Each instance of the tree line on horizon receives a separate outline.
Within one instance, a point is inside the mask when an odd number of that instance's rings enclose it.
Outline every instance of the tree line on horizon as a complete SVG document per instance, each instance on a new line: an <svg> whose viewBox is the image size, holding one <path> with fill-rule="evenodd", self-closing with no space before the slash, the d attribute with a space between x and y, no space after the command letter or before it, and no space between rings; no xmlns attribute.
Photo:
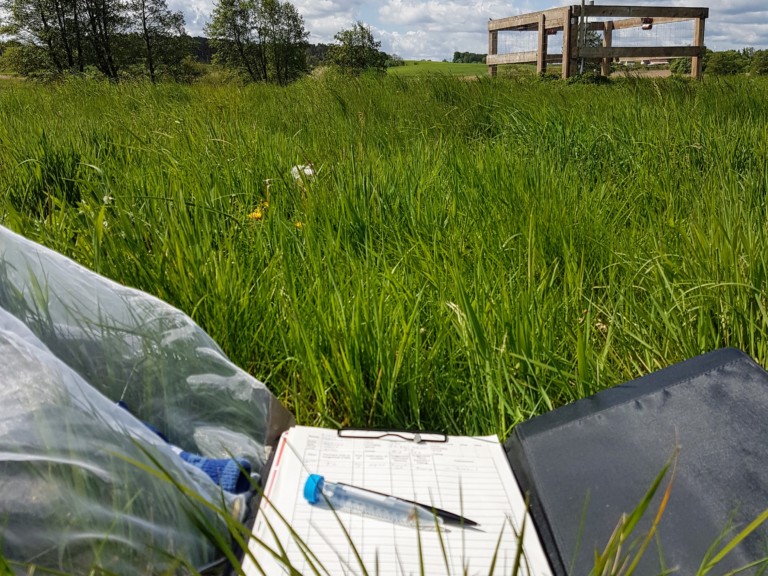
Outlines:
<svg viewBox="0 0 768 576"><path fill-rule="evenodd" d="M295 80L320 65L332 65L350 74L359 74L369 70L380 73L390 67L404 64L400 57L384 53L369 27L360 21L334 35L335 44L310 44L302 16L289 0L215 0L210 22L205 29L206 37L191 37L186 33L183 13L169 9L165 0L0 0L0 35L11 39L0 43L0 71L7 70L27 77L53 79L72 74L105 78L113 82L126 78L146 78L153 82L164 80L188 82L207 73L207 64L215 64L243 81L285 84ZM747 73L758 75L768 74L768 50L745 49L706 53L704 60L705 72L716 75ZM485 63L485 54L458 51L453 53L453 63ZM684 73L691 70L688 58L672 62L673 72Z"/></svg>
<svg viewBox="0 0 768 576"><path fill-rule="evenodd" d="M485 63L486 59L486 54L475 53L469 52L461 52L457 51L453 53L452 63Z"/></svg>
<svg viewBox="0 0 768 576"><path fill-rule="evenodd" d="M0 0L0 12L7 15L0 22L0 35L11 39L0 43L0 71L4 68L24 76L51 79L73 74L99 76L115 82L125 78L147 78L153 82L160 80L189 81L205 73L207 63L216 64L246 81L286 84L309 72L312 67L322 64L332 64L351 74L359 74L366 70L382 71L397 58L384 54L369 27L361 22L335 35L336 44L310 44L302 16L288 0L215 0L210 22L205 29L206 37L191 38L186 32L183 14L169 9L165 0Z"/></svg>
<svg viewBox="0 0 768 576"><path fill-rule="evenodd" d="M190 50L189 37L185 34L183 13L169 10L165 0L0 0L0 7L7 15L0 27L0 34L10 36L15 43L4 51L5 62L23 75L81 73L94 69L108 79L116 81L122 72L141 67L154 82L161 75L176 76L177 70Z"/></svg>

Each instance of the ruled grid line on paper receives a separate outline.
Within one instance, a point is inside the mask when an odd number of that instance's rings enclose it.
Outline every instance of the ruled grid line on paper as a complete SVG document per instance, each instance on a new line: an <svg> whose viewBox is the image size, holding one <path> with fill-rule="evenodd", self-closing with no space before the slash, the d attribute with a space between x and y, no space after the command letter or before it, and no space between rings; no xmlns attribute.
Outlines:
<svg viewBox="0 0 768 576"><path fill-rule="evenodd" d="M446 444L420 444L394 439L339 438L334 430L295 427L285 434L286 449L279 467L269 473L276 478L269 503L262 502L253 531L254 537L277 547L267 524L271 523L293 566L300 573L314 573L312 565L306 562L300 547L270 505L282 513L328 574L361 574L363 570L339 523L346 528L369 573L384 576L420 574L418 538L422 541L422 560L426 574L487 574L502 530L501 544L496 560L496 574L509 574L513 567L517 549L515 531L519 531L525 514L525 502L496 437L450 437ZM324 475L329 481L343 482L428 504L459 513L479 523L481 531L452 527L441 533L446 559L436 531L396 525L347 513L337 513L310 505L303 499L303 487L309 472ZM523 546L530 569L520 573L538 576L549 576L551 572L537 536L528 518ZM260 572L247 558L243 567L246 575L287 573L253 538L249 547L264 570Z"/></svg>

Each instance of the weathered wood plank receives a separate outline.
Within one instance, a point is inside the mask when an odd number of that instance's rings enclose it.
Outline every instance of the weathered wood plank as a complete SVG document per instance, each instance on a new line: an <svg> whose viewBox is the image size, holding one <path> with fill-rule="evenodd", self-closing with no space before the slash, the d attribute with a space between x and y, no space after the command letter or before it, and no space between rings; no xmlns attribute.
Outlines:
<svg viewBox="0 0 768 576"><path fill-rule="evenodd" d="M555 17L560 11L560 9L548 10L530 13L498 19L488 21L488 30L493 31L513 29L524 29L537 30L539 17L542 13L548 20Z"/></svg>
<svg viewBox="0 0 768 576"><path fill-rule="evenodd" d="M586 5L583 10L586 17L660 17L683 18L689 19L694 18L707 18L709 9L705 7L647 6L617 6L595 5ZM579 14L581 9L579 5L573 5L574 14Z"/></svg>
<svg viewBox="0 0 768 576"><path fill-rule="evenodd" d="M591 31L600 31L604 30L607 22L613 22L613 30L640 27L643 25L642 18L627 18L610 21L592 21L587 23L587 29ZM501 27L493 25L489 21L489 31L506 31L523 32L528 31L532 32L538 30L538 24L536 23L524 26L508 27ZM564 27L562 18L547 19L546 31L562 31ZM698 20L694 18L669 18L665 17L661 18L658 17L653 19L653 24L662 24Z"/></svg>
<svg viewBox="0 0 768 576"><path fill-rule="evenodd" d="M704 48L697 46L653 46L649 47L612 47L608 48L600 47L586 47L576 48L576 58L634 58L645 57L649 58L668 57L690 57L700 55L703 53Z"/></svg>
<svg viewBox="0 0 768 576"><path fill-rule="evenodd" d="M602 46L605 48L612 48L612 41L613 21L606 21L605 26ZM602 59L601 66L601 75L606 77L611 75L611 58L606 57Z"/></svg>
<svg viewBox="0 0 768 576"><path fill-rule="evenodd" d="M564 24L563 32L562 57L562 70L561 75L564 80L571 76L571 64L573 56L573 33L571 22L572 7L568 6L563 9L562 13L562 17Z"/></svg>
<svg viewBox="0 0 768 576"><path fill-rule="evenodd" d="M700 17L694 24L694 40L693 42L696 47L700 48L701 52L693 56L691 62L691 76L695 79L700 79L702 75L702 65L703 61L702 57L704 53L704 39L705 19Z"/></svg>
<svg viewBox="0 0 768 576"><path fill-rule="evenodd" d="M498 24L502 20L489 21L489 30L500 31L537 31L538 27L538 22L525 25L515 26L502 26ZM562 31L564 26L563 19L560 15L556 17L546 17L546 30ZM594 21L587 24L588 30L601 31L604 27L604 22Z"/></svg>
<svg viewBox="0 0 768 576"><path fill-rule="evenodd" d="M497 67L489 62L488 59L497 54L498 50L498 32L494 31L489 32L489 37L488 54L486 58L486 64L488 64L488 70L489 76L494 77L497 75Z"/></svg>
<svg viewBox="0 0 768 576"><path fill-rule="evenodd" d="M538 47L536 64L537 62L537 74L544 74L546 71L546 60L548 39L546 29L546 15L542 13L539 17L538 32Z"/></svg>
<svg viewBox="0 0 768 576"><path fill-rule="evenodd" d="M486 58L486 64L491 65L526 63L537 63L537 51L530 51L528 52L522 52L491 55L490 53Z"/></svg>
<svg viewBox="0 0 768 576"><path fill-rule="evenodd" d="M617 20L613 21L613 29L617 30L630 28L641 27L643 24L643 18L627 18L625 19ZM689 21L696 18L658 17L653 17L653 25Z"/></svg>

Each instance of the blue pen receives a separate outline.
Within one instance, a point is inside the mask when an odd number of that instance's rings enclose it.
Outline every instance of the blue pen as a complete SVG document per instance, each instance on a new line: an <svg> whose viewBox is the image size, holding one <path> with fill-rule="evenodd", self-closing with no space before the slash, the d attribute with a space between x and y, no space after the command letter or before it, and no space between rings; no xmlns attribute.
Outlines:
<svg viewBox="0 0 768 576"><path fill-rule="evenodd" d="M314 505L326 502L337 512L345 511L398 524L424 528L434 528L436 523L441 526L448 524L470 527L479 525L464 517L428 505L341 483L326 482L322 475L311 474L304 485L304 497L309 503Z"/></svg>

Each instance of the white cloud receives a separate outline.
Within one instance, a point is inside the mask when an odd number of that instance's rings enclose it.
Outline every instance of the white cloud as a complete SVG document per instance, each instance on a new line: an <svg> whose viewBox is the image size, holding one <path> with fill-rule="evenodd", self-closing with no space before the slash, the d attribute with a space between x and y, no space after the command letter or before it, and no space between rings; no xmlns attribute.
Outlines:
<svg viewBox="0 0 768 576"><path fill-rule="evenodd" d="M336 32L349 27L360 17L360 10L365 2L361 0L297 0L293 3L305 21L305 29L310 32L310 43L331 43Z"/></svg>
<svg viewBox="0 0 768 576"><path fill-rule="evenodd" d="M442 35L422 29L423 30L409 30L403 33L397 32L379 31L377 36L382 42L382 48L385 52L396 54L404 58L411 59L437 60L451 59L454 51L483 53L487 52L487 38L485 34L480 35L472 32L463 32Z"/></svg>
<svg viewBox="0 0 768 576"><path fill-rule="evenodd" d="M433 28L466 30L472 28L485 30L488 18L497 18L521 13L527 11L524 6L530 2L518 3L518 7L511 7L508 2L496 1L457 2L453 0L389 0L378 10L382 24L393 24L399 26L428 26Z"/></svg>
<svg viewBox="0 0 768 576"><path fill-rule="evenodd" d="M185 26L187 33L193 36L200 36L204 35L203 29L208 22L212 7L212 2L205 0L169 0L168 5L169 9L173 11L183 11L185 18Z"/></svg>

